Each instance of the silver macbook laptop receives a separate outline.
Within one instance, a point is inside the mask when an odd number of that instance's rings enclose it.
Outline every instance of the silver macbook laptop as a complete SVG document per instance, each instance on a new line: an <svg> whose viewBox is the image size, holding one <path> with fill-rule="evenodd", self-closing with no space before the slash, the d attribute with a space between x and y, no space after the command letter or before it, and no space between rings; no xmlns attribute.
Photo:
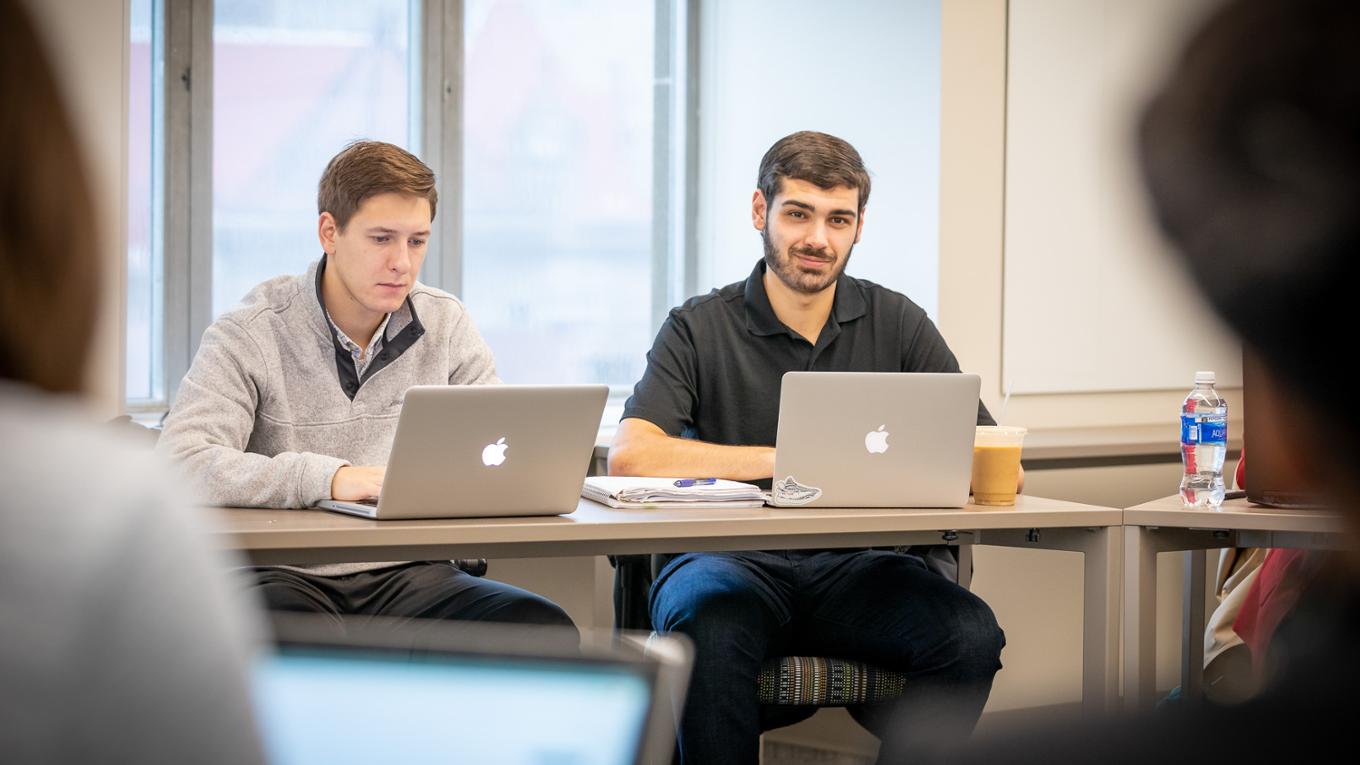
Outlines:
<svg viewBox="0 0 1360 765"><path fill-rule="evenodd" d="M981 378L970 374L790 372L783 375L771 503L780 506L870 507L962 507L967 503Z"/></svg>
<svg viewBox="0 0 1360 765"><path fill-rule="evenodd" d="M606 385L491 385L483 386L416 386L406 392L380 496L368 502L322 501L319 507L369 518L386 519L552 515L574 512L590 462L608 391Z"/></svg>
<svg viewBox="0 0 1360 765"><path fill-rule="evenodd" d="M629 634L585 632L578 651L575 630L553 635L552 628L469 623L387 627L373 624L350 625L341 637L332 624L289 615L275 621L277 647L258 656L252 672L256 711L269 761L283 765L393 762L621 765L668 762L674 745L674 703L683 701L693 652L684 637L656 637L645 645ZM349 699L353 708L339 715L333 699Z"/></svg>

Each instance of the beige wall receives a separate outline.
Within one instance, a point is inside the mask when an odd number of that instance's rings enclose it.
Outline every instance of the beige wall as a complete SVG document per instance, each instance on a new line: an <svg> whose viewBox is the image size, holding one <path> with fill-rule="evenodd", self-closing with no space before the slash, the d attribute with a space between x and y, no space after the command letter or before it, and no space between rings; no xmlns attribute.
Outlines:
<svg viewBox="0 0 1360 765"><path fill-rule="evenodd" d="M1215 369L1224 387L1240 386L1240 351L1198 293L1152 220L1137 156L1137 125L1147 99L1161 86L1167 69L1209 0L1009 0L1007 34L1003 349L1002 374L1016 392L1037 393L1188 389L1195 369Z"/></svg>
<svg viewBox="0 0 1360 765"><path fill-rule="evenodd" d="M127 0L64 0L55 3L30 0L27 5L43 33L82 141L94 191L105 266L103 304L95 339L91 378L92 399L100 416L112 416L123 409L124 309L126 275L125 258L127 198L127 101L129 18Z"/></svg>
<svg viewBox="0 0 1360 765"><path fill-rule="evenodd" d="M978 373L984 378L983 399L995 410L1002 397L1003 324L1006 205L1007 0L945 0L942 13L941 88L940 319L942 330L966 370ZM1183 389L1155 391L1018 395L1011 399L1005 420L1035 429L1075 427L1100 428L1173 422ZM1054 35L1104 35L1104 29L1084 29L1078 23L1053 28ZM1059 302L1068 284L1051 284L1043 298ZM1225 390L1230 401L1241 401L1239 390Z"/></svg>

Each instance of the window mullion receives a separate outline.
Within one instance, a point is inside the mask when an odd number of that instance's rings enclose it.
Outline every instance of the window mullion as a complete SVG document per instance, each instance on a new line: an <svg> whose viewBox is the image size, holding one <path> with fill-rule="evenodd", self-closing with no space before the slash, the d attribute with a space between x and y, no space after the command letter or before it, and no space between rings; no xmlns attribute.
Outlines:
<svg viewBox="0 0 1360 765"><path fill-rule="evenodd" d="M196 352L201 336L213 319L213 126L214 0L191 0L193 6L192 23L192 73L190 93L190 170L188 223L189 227L189 359Z"/></svg>
<svg viewBox="0 0 1360 765"><path fill-rule="evenodd" d="M211 320L212 242L212 155L211 151L212 95L212 0L166 0L164 8L165 68L163 81L164 127L163 215L164 219L164 295L163 356L166 399L170 403L191 362L201 336Z"/></svg>
<svg viewBox="0 0 1360 765"><path fill-rule="evenodd" d="M696 293L698 282L695 220L691 212L697 208L698 127L697 123L698 71L698 17L700 0L656 0L653 108L653 191L651 320L653 331L659 328L670 308Z"/></svg>
<svg viewBox="0 0 1360 765"><path fill-rule="evenodd" d="M440 160L435 172L443 179L438 216L442 222L441 229L444 239L439 251L443 277L441 288L461 297L463 292L463 171L464 15L464 0L443 0L442 46L441 69L439 79L439 107L441 114L441 131L435 139L440 143Z"/></svg>
<svg viewBox="0 0 1360 765"><path fill-rule="evenodd" d="M187 370L191 351L189 312L189 260L190 98L193 4L184 0L165 0L163 9L164 67L162 98L164 119L163 130L162 200L163 232L163 369L167 402L172 401L180 381Z"/></svg>

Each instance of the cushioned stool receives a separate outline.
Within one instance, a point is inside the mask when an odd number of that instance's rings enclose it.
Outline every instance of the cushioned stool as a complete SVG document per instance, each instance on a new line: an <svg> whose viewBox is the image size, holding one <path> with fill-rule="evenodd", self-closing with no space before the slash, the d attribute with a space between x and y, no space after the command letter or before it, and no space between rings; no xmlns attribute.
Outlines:
<svg viewBox="0 0 1360 765"><path fill-rule="evenodd" d="M757 678L757 695L759 704L780 707L841 707L889 700L900 696L905 691L906 679L903 673L860 662L827 657L785 656L770 659L763 663ZM615 624L622 629L642 629L651 628L646 609L646 590L669 556L659 555L611 556L611 562L615 567Z"/></svg>
<svg viewBox="0 0 1360 765"><path fill-rule="evenodd" d="M903 673L887 670L865 663L823 657L787 656L768 660L762 666L757 679L758 700L760 704L829 707L840 707L888 700L901 695L905 689L906 679Z"/></svg>

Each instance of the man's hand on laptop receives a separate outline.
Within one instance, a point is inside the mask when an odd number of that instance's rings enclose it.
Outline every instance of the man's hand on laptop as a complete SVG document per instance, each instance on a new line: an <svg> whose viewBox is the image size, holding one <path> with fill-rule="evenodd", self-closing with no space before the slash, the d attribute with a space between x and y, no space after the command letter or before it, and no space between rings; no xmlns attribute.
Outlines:
<svg viewBox="0 0 1360 765"><path fill-rule="evenodd" d="M331 489L332 499L340 501L357 501L377 497L380 493L385 473L385 466L346 466L338 469L332 478Z"/></svg>

